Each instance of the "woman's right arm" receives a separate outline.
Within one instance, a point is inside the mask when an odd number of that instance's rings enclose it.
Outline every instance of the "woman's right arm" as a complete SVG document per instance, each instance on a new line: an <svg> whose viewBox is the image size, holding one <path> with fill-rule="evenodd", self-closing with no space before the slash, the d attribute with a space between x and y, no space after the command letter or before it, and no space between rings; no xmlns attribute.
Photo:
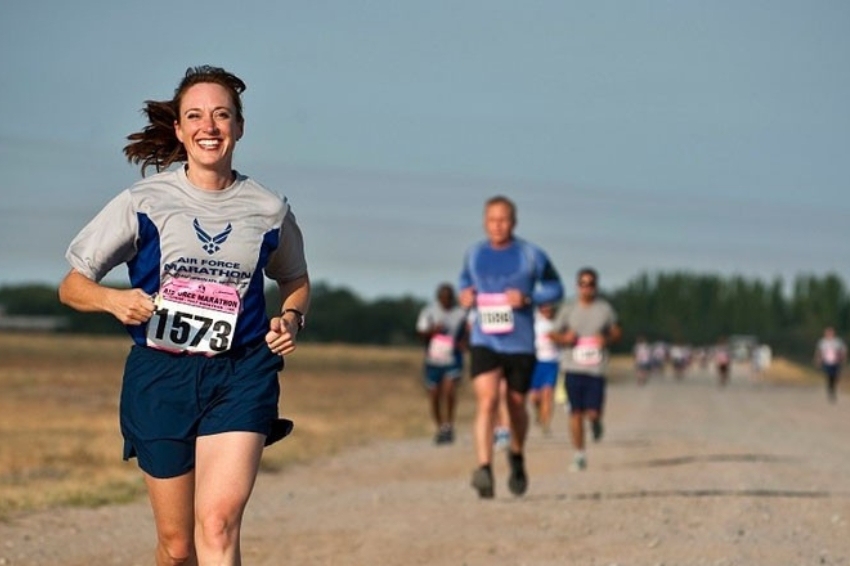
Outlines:
<svg viewBox="0 0 850 566"><path fill-rule="evenodd" d="M155 309L152 297L140 289L114 289L100 284L88 278L73 268L65 277L59 287L59 298L62 303L76 310L83 312L105 312L114 315L122 324L135 326L148 322Z"/></svg>

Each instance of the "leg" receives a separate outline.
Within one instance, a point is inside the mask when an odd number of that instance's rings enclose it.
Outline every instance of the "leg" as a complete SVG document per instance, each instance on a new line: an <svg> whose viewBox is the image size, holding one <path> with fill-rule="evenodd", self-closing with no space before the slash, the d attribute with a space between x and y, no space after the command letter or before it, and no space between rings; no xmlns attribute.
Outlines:
<svg viewBox="0 0 850 566"><path fill-rule="evenodd" d="M478 492L480 498L494 498L494 492L492 470L493 436L493 422L499 400L499 383L502 379L502 372L499 368L475 375L473 382L473 386L476 397L476 415L474 425L474 432L476 455L479 466L473 473L471 484Z"/></svg>
<svg viewBox="0 0 850 566"><path fill-rule="evenodd" d="M549 434L554 404L554 391L553 387L547 385L542 388L540 392L540 399L539 420L545 434Z"/></svg>
<svg viewBox="0 0 850 566"><path fill-rule="evenodd" d="M439 429L443 422L443 417L441 409L441 402L442 384L438 382L438 384L431 386L428 392L432 418L437 428Z"/></svg>
<svg viewBox="0 0 850 566"><path fill-rule="evenodd" d="M445 403L445 417L444 424L451 426L453 426L455 416L457 380L452 377L445 377L442 383L443 395Z"/></svg>
<svg viewBox="0 0 850 566"><path fill-rule="evenodd" d="M194 499L195 477L194 471L177 477L162 479L145 474L145 480L156 526L157 542L155 561L157 566L193 566L197 564L194 545Z"/></svg>
<svg viewBox="0 0 850 566"><path fill-rule="evenodd" d="M510 419L508 419L511 432L510 448L513 453L517 454L523 452L524 444L527 434L528 428L528 414L526 408L526 395L509 389L507 389L506 402L506 408Z"/></svg>
<svg viewBox="0 0 850 566"><path fill-rule="evenodd" d="M474 428L476 451L476 455L479 465L488 465L492 462L493 442L493 429L494 417L499 404L499 385L503 381L501 368L478 374L473 380L473 386L476 398L476 414Z"/></svg>
<svg viewBox="0 0 850 566"><path fill-rule="evenodd" d="M242 516L256 479L264 441L264 435L248 432L229 432L199 437L197 441L196 533L195 537L199 564L219 564L229 566L241 565L240 536Z"/></svg>
<svg viewBox="0 0 850 566"><path fill-rule="evenodd" d="M571 410L569 418L570 431L573 448L577 451L584 451L585 447L585 438L584 425L585 411Z"/></svg>

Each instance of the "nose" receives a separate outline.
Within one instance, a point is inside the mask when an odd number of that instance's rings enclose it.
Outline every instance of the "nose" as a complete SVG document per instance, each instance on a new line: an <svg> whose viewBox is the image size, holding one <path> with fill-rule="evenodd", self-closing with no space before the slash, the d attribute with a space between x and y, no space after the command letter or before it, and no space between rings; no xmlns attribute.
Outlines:
<svg viewBox="0 0 850 566"><path fill-rule="evenodd" d="M202 128L204 132L211 133L215 133L219 130L216 122L212 115L207 115L209 116L205 116L202 122Z"/></svg>

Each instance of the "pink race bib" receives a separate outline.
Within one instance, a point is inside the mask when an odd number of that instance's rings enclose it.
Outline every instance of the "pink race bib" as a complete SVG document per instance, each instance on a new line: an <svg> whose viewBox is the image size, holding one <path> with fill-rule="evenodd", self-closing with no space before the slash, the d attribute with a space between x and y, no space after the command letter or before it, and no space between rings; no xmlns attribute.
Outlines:
<svg viewBox="0 0 850 566"><path fill-rule="evenodd" d="M477 295L476 302L480 327L485 334L500 334L512 332L514 328L513 308L508 304L507 296L503 293L482 293Z"/></svg>
<svg viewBox="0 0 850 566"><path fill-rule="evenodd" d="M213 282L206 282L180 278L175 278L164 285L156 298L156 310L147 325L147 343L150 347L173 352L186 352L213 356L230 349L241 305L239 294L234 288Z"/></svg>

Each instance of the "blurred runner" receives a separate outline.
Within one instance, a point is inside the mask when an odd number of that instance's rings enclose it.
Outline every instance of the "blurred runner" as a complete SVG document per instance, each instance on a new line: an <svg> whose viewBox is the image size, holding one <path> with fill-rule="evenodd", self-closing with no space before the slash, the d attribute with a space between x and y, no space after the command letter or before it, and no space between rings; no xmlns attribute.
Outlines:
<svg viewBox="0 0 850 566"><path fill-rule="evenodd" d="M728 384L730 371L731 355L728 343L726 337L721 337L713 349L713 359L716 369L720 386L724 386Z"/></svg>
<svg viewBox="0 0 850 566"><path fill-rule="evenodd" d="M570 430L572 443L575 451L572 469L578 471L584 470L586 466L584 419L589 420L594 441L599 441L603 434L602 416L605 398L606 380L604 375L608 359L608 345L620 340L621 332L615 311L609 303L597 295L598 275L593 268L583 268L577 274L578 299L561 307L556 316L554 324L553 340L564 347L561 357L560 369L565 373L566 388L570 406Z"/></svg>
<svg viewBox="0 0 850 566"><path fill-rule="evenodd" d="M837 383L840 376L841 368L847 357L847 347L844 341L835 335L834 327L826 327L822 336L819 340L816 347L814 357L815 364L820 366L826 378L827 390L828 399L832 402L837 401Z"/></svg>
<svg viewBox="0 0 850 566"><path fill-rule="evenodd" d="M559 301L564 291L560 278L546 254L537 246L514 236L517 219L515 204L506 197L496 196L485 202L484 225L486 239L474 245L467 251L459 281L461 307L475 308L476 314L471 333L471 372L476 399L476 414L474 428L475 450L478 467L474 472L471 483L481 498L492 498L494 494L492 463L493 449L493 421L499 398L500 382L506 382L507 390L506 400L510 418L511 438L508 456L510 471L508 486L513 495L523 495L529 486L523 452L528 426L526 400L535 363L533 316L534 304Z"/></svg>
<svg viewBox="0 0 850 566"><path fill-rule="evenodd" d="M437 288L436 301L423 308L419 314L416 324L417 333L424 340L426 347L424 366L424 384L429 394L431 413L437 429L434 439L435 444L445 444L454 442L454 425L456 402L456 387L463 371L462 351L466 342L466 311L457 304L454 289L449 283L443 283Z"/></svg>
<svg viewBox="0 0 850 566"><path fill-rule="evenodd" d="M653 366L652 349L644 336L640 334L637 338L632 351L634 359L638 385L644 385L647 381Z"/></svg>
<svg viewBox="0 0 850 566"><path fill-rule="evenodd" d="M535 410L536 421L546 436L550 434L550 428L554 405L554 391L558 374L558 363L560 348L551 338L556 308L553 303L545 303L540 305L535 313L535 321L534 325L535 333L536 363L532 379L531 388L529 397Z"/></svg>

